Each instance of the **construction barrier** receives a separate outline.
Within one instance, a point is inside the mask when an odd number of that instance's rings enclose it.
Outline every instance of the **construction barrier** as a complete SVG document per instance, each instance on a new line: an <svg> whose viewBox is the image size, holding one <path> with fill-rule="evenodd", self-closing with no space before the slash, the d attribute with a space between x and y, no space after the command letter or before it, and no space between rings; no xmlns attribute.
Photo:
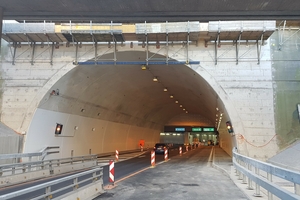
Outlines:
<svg viewBox="0 0 300 200"><path fill-rule="evenodd" d="M115 161L111 160L109 162L109 182L112 182L114 186L114 162Z"/></svg>
<svg viewBox="0 0 300 200"><path fill-rule="evenodd" d="M115 152L115 161L117 162L119 158L119 153L117 149Z"/></svg>
<svg viewBox="0 0 300 200"><path fill-rule="evenodd" d="M182 155L182 147L180 145L179 149L179 153L181 157Z"/></svg>
<svg viewBox="0 0 300 200"><path fill-rule="evenodd" d="M167 161L168 159L168 149L166 147L164 150L164 160Z"/></svg>
<svg viewBox="0 0 300 200"><path fill-rule="evenodd" d="M151 153L151 166L154 167L155 167L155 151L152 150Z"/></svg>

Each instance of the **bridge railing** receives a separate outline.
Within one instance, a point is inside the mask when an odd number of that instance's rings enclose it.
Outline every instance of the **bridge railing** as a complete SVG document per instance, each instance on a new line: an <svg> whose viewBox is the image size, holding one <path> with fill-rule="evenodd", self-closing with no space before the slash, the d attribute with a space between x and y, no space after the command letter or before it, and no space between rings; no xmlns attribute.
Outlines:
<svg viewBox="0 0 300 200"><path fill-rule="evenodd" d="M99 195L104 192L103 187L103 168L96 168L91 170L83 172L62 178L31 187L6 194L0 196L1 200L5 200L13 198L24 199L29 199L33 200L40 199L65 199L63 198L70 199L82 199L82 197L91 199ZM93 190L89 189L92 185Z"/></svg>
<svg viewBox="0 0 300 200"><path fill-rule="evenodd" d="M30 180L44 177L49 176L55 174L60 174L66 172L83 169L85 168L94 167L97 165L97 155L86 155L82 156L72 157L67 158L55 159L48 160L17 163L0 165L0 187L3 185L10 185L23 182Z"/></svg>
<svg viewBox="0 0 300 200"><path fill-rule="evenodd" d="M235 147L233 150L233 164L238 174L240 179L246 184L248 183L248 189L254 189L252 185L253 181L255 184L255 192L254 196L261 196L260 191L260 187L263 187L268 193L268 199L272 200L274 195L281 199L290 200L295 200L300 199L300 173L298 172L286 169L270 164L256 160L246 156L242 155L237 152ZM273 176L283 179L293 184L294 186L294 192L289 191L272 182ZM266 176L262 176L263 173Z"/></svg>

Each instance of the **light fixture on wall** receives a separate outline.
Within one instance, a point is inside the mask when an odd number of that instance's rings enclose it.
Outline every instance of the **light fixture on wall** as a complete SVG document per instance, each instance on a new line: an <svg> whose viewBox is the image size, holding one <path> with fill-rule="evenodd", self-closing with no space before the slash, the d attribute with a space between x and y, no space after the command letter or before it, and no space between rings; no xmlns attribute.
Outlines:
<svg viewBox="0 0 300 200"><path fill-rule="evenodd" d="M95 131L95 128L92 128L92 131Z"/></svg>
<svg viewBox="0 0 300 200"><path fill-rule="evenodd" d="M146 70L147 69L146 65L142 65L141 68L142 70Z"/></svg>
<svg viewBox="0 0 300 200"><path fill-rule="evenodd" d="M182 107L182 105L179 106Z"/></svg>
<svg viewBox="0 0 300 200"><path fill-rule="evenodd" d="M185 110L185 108L182 109Z"/></svg>
<svg viewBox="0 0 300 200"><path fill-rule="evenodd" d="M174 96L172 95L170 95L170 98L174 98Z"/></svg>
<svg viewBox="0 0 300 200"><path fill-rule="evenodd" d="M185 112L188 113L188 111Z"/></svg>
<svg viewBox="0 0 300 200"><path fill-rule="evenodd" d="M78 126L76 126L75 125L74 130L78 130Z"/></svg>
<svg viewBox="0 0 300 200"><path fill-rule="evenodd" d="M166 88L164 88L163 91L166 92L169 90Z"/></svg>
<svg viewBox="0 0 300 200"><path fill-rule="evenodd" d="M85 109L81 109L81 112L85 112Z"/></svg>
<svg viewBox="0 0 300 200"><path fill-rule="evenodd" d="M154 82L157 82L158 80L157 76L156 78L155 76L153 79Z"/></svg>
<svg viewBox="0 0 300 200"><path fill-rule="evenodd" d="M55 131L55 134L61 134L63 126L62 124L57 123Z"/></svg>
<svg viewBox="0 0 300 200"><path fill-rule="evenodd" d="M177 100L174 102L177 104L180 102Z"/></svg>

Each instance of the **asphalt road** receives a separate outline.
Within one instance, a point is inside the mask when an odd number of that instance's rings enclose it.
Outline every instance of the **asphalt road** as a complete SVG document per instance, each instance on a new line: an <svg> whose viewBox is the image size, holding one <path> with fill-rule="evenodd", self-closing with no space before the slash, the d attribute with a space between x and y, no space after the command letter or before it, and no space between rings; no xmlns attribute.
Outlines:
<svg viewBox="0 0 300 200"><path fill-rule="evenodd" d="M155 167L154 168L150 168L135 175L127 178L115 184L115 186L106 188L106 193L102 194L93 200L138 200L142 199L153 200L175 200L179 199L192 200L198 199L209 200L243 200L248 198L234 183L230 178L226 176L221 172L211 167L210 159L211 151L211 147L202 147L195 150L184 153L182 156L171 156L171 159L167 162L163 162Z"/></svg>
<svg viewBox="0 0 300 200"><path fill-rule="evenodd" d="M127 176L140 170L150 166L150 152L146 150L144 154L124 161L115 163L115 182ZM27 188L40 184L57 179L61 178L66 177L73 174L80 173L78 172L69 173L61 175L33 181L20 184L3 188L0 188L0 195L1 195ZM38 190L19 197L11 198L11 200L24 200L31 199L37 196L44 194L46 192L43 190ZM109 173L108 172L108 165L103 166L103 179L104 185L110 184L108 177ZM53 192L57 189L62 188L72 183L72 180L66 181L56 185L53 185L51 189ZM53 198L59 197L59 196L71 191L73 189L68 189L53 195ZM178 154L178 149L171 149L169 155L170 157L174 156ZM156 162L162 162L164 159L163 155L156 155ZM77 181L79 181L88 176L84 176ZM87 184L81 184L78 186L83 186Z"/></svg>

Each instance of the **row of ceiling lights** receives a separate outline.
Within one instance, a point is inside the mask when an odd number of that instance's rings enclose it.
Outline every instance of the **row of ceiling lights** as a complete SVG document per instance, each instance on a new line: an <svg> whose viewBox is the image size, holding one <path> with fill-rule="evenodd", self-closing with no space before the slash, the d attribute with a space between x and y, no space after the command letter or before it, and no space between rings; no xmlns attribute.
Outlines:
<svg viewBox="0 0 300 200"><path fill-rule="evenodd" d="M222 113L219 111L219 108L216 108L217 112L216 117L216 126L214 127L217 127L217 131L218 130L222 120L223 113ZM220 114L218 114L219 112L220 112Z"/></svg>
<svg viewBox="0 0 300 200"><path fill-rule="evenodd" d="M184 108L182 104L179 104L179 101L177 100L175 100L175 103L180 105L179 106L179 107L183 109L183 112L184 110L186 114L187 113L189 112ZM156 76L153 77L153 82L158 82L158 77ZM148 68L144 65L140 68L142 68L142 70L146 70ZM164 87L163 91L166 92L168 91L168 88L166 87ZM171 94L170 97L172 100L174 97L174 95Z"/></svg>

